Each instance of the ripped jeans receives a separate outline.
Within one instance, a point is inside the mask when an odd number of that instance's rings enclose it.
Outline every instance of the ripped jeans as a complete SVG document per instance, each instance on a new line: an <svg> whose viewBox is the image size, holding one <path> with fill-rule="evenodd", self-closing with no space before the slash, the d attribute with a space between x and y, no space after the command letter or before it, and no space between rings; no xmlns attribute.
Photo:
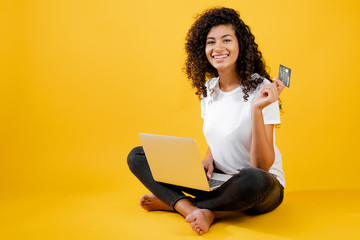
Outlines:
<svg viewBox="0 0 360 240"><path fill-rule="evenodd" d="M235 175L217 189L209 192L164 183L156 182L153 178L142 146L133 148L129 154L127 160L128 165L131 171L140 181L146 188L161 200L174 209L175 203L181 199L187 198L197 207L203 209L208 209L212 211L245 211L250 214L256 214L265 213L273 210L279 206L283 200L284 189L274 175L261 169L255 168L247 168L241 169L239 173ZM182 192L185 192L195 197L188 197Z"/></svg>

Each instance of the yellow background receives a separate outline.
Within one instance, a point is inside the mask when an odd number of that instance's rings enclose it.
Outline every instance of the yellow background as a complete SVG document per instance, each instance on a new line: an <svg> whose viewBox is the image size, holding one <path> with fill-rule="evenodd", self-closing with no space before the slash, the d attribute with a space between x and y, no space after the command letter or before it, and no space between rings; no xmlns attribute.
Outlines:
<svg viewBox="0 0 360 240"><path fill-rule="evenodd" d="M277 77L279 63L292 69L291 86L281 94L284 111L281 128L276 130L276 142L282 154L288 192L295 191L325 189L360 189L359 175L360 161L358 155L360 130L359 97L360 18L358 14L360 7L358 2L353 0L335 1L238 1L164 1L110 1L69 1L25 0L21 1L0 1L0 204L21 211L25 211L15 202L22 197L34 198L26 208L35 211L50 201L40 201L42 194L52 193L53 201L69 194L112 191L119 193L118 198L135 200L145 190L130 173L126 164L126 157L131 148L140 144L138 133L143 132L196 138L203 155L206 149L206 143L202 133L202 120L200 116L200 104L183 71L185 56L184 48L185 36L196 14L209 7L221 5L238 9L244 22L250 26L272 76Z"/></svg>

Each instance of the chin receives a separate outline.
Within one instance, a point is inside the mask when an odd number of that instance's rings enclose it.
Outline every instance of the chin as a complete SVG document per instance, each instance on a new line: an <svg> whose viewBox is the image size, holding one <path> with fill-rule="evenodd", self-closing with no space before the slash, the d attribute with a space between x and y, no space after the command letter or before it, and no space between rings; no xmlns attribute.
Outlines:
<svg viewBox="0 0 360 240"><path fill-rule="evenodd" d="M214 66L214 68L216 68L218 72L221 71L219 72L224 71L229 68L228 67L228 66Z"/></svg>

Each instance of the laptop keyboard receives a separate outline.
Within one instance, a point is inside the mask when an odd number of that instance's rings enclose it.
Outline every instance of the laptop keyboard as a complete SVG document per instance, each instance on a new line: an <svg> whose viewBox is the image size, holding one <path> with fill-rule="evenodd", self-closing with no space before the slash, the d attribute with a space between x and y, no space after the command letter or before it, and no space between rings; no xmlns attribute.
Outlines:
<svg viewBox="0 0 360 240"><path fill-rule="evenodd" d="M208 181L211 188L215 188L220 186L224 183L226 182L224 181L212 179L209 179Z"/></svg>

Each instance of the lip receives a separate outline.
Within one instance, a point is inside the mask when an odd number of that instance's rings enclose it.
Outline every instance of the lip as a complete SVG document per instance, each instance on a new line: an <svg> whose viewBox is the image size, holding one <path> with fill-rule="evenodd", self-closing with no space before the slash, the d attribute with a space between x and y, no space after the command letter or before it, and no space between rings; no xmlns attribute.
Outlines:
<svg viewBox="0 0 360 240"><path fill-rule="evenodd" d="M212 58L214 60L217 62L221 62L228 58L229 56L229 54L219 54L217 55L213 55ZM226 57L220 58L214 58L218 56L223 56L226 55Z"/></svg>

